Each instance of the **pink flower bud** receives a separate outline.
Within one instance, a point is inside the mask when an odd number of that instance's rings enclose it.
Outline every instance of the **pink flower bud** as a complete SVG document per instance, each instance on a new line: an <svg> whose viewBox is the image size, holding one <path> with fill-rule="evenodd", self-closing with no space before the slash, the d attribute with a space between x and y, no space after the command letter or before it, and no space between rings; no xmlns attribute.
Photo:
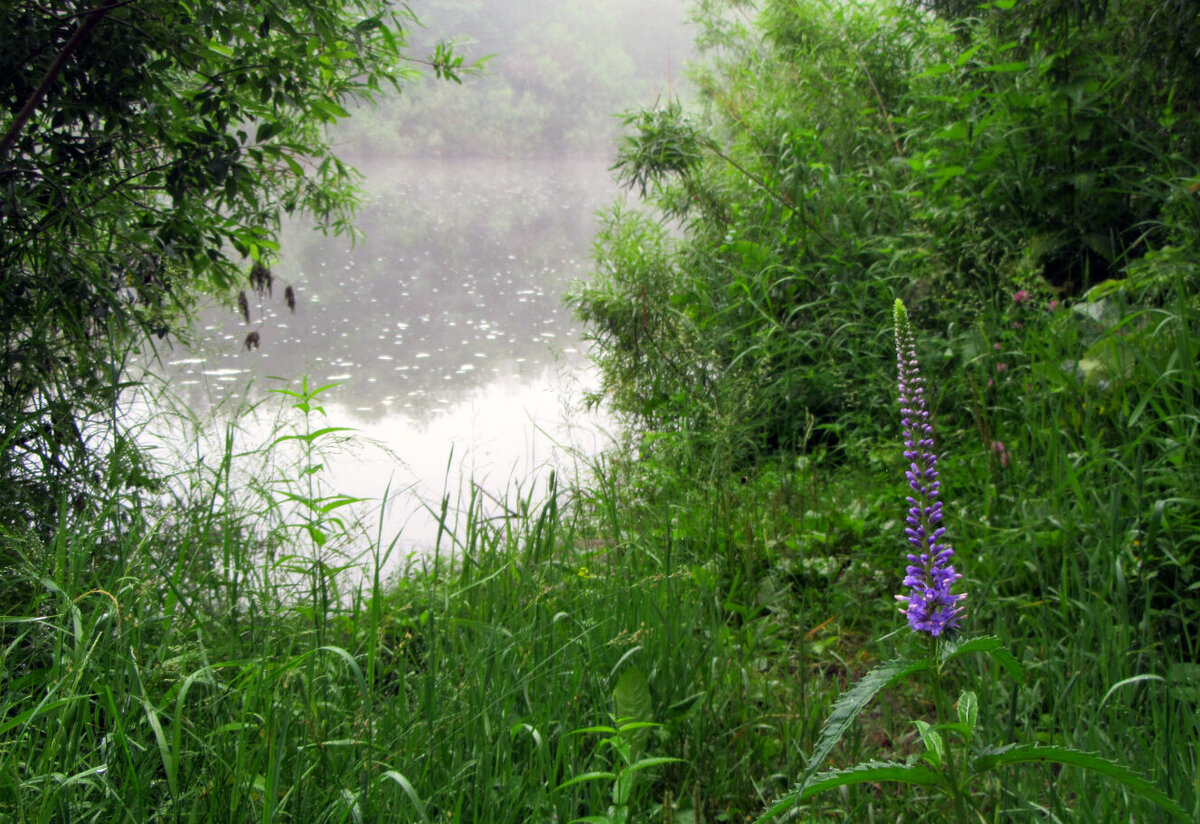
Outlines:
<svg viewBox="0 0 1200 824"><path fill-rule="evenodd" d="M999 441L993 441L991 445L992 450L998 457L1002 468L1006 467L1008 462L1008 456L1004 444Z"/></svg>

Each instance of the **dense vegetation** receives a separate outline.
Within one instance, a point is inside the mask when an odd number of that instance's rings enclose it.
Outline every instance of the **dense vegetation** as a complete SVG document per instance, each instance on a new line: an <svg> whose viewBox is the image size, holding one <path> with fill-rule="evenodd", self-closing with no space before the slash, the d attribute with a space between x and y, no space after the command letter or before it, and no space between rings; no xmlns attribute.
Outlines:
<svg viewBox="0 0 1200 824"><path fill-rule="evenodd" d="M597 241L597 277L573 298L594 333L608 402L627 420L628 440L574 479L543 479L497 516L474 486L442 501L438 545L385 581L391 536L376 536L368 557L348 557L351 500L321 486L326 427L319 388L287 390L276 437L253 445L232 425L223 443L169 478L129 469L133 439L110 422L83 450L106 474L78 502L63 435L88 423L89 379L114 394L113 359L158 328L156 279L127 280L133 261L160 262L181 302L200 279L234 271L217 251L250 236L220 222L256 189L223 164L204 163L181 197L147 194L86 215L122 164L97 177L74 142L92 139L147 165L150 158L105 132L154 106L102 109L78 74L60 131L49 113L5 164L5 230L5 296L4 319L9 358L37 343L54 369L8 373L3 418L8 497L0 588L0 817L18 821L751 821L809 770L873 761L938 763L926 720L945 703L916 682L880 694L830 750L821 729L840 691L877 663L923 646L893 607L904 568L904 476L890 311L897 296L909 306L937 434L946 516L968 598L964 632L993 636L1014 658L963 655L940 672L939 690L978 696L970 747L994 761L1007 741L1075 748L1126 764L1194 818L1200 813L1200 665L1197 300L1200 259L1200 24L1190 6L1164 0L895 4L704 0L695 10L706 58L693 77L699 99L630 113L616 171L645 204L614 206ZM805 799L780 819L804 821L1168 821L1170 807L1085 769L1038 764L980 776L951 804L921 787L879 782ZM97 234L150 239L201 214L201 245L113 245L96 255ZM197 75L146 70L118 74L161 95ZM59 306L107 321L101 336L48 314ZM36 187L39 146L53 146L61 179ZM187 118L141 134L163 143ZM112 296L110 315L72 295ZM940 731L962 744L965 725ZM60 215L51 194L77 205Z"/></svg>
<svg viewBox="0 0 1200 824"><path fill-rule="evenodd" d="M148 480L135 450L112 426L129 348L171 335L184 337L198 295L253 289L264 295L273 291L270 264L283 214L301 211L330 230L345 231L354 200L353 174L332 151L325 126L347 115L345 108L413 77L424 62L437 76L455 78L469 68L444 45L435 45L428 59L413 57L403 48L411 19L385 2L350 0L285 5L241 3L200 4L195 10L169 1L104 2L94 6L65 0L56 3L12 2L0 6L0 103L6 111L0 158L0 416L4 431L0 470L6 493L0 504L0 523L19 526L32 518L44 528L67 506L97 514L93 495L122 485L141 486ZM113 459L107 466L93 459L100 450Z"/></svg>

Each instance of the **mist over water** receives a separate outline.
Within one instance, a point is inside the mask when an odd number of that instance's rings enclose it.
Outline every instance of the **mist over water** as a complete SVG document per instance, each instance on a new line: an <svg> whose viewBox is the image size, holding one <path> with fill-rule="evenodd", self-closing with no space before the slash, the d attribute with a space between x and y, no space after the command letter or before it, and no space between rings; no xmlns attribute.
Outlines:
<svg viewBox="0 0 1200 824"><path fill-rule="evenodd" d="M550 467L568 468L571 449L594 454L603 442L602 421L582 415L579 384L591 381L579 329L562 300L569 283L587 275L596 211L617 196L603 159L589 160L411 160L363 164L365 202L357 223L366 236L355 243L292 225L286 228L270 294L250 297L250 323L233 307L212 307L201 314L192 351L161 352L173 391L197 412L265 397L269 389L297 385L305 374L312 385L340 384L320 398L327 414L317 425L350 426L360 431L359 447L328 462L325 478L330 491L378 499L389 485L396 495L385 517L385 541L402 528L401 546L411 550L431 545L437 529L423 505L436 506L448 481L453 499L461 480L474 480L498 498L516 481L527 491L544 481ZM283 292L290 285L296 297L295 313L288 311ZM263 437L254 424L245 424L249 443ZM258 333L259 349L249 349L243 344L250 333Z"/></svg>
<svg viewBox="0 0 1200 824"><path fill-rule="evenodd" d="M603 421L581 413L582 386L596 383L563 295L572 280L588 277L596 212L619 196L608 170L620 111L674 97L681 89L681 65L691 51L685 5L677 0L609 0L601 4L537 0L498 0L487 3L419 3L415 9L427 28L414 28L412 47L418 54L443 37L455 37L469 60L492 54L485 73L468 76L461 85L427 78L358 111L336 129L335 142L362 173L365 202L354 223L366 238L325 237L298 220L284 229L270 294L249 292L248 322L234 306L212 306L199 315L191 345L162 350L153 370L164 374L171 394L209 426L207 442L176 461L191 465L222 449L223 419L258 401L258 418L239 417L236 448L250 453L271 442L271 426L286 399L268 390L297 386L302 375L314 386L339 384L319 399L327 414L313 425L354 427L357 447L324 461L325 490L378 500L389 488L392 499L383 517L383 543L401 530L404 551L428 551L438 532L426 507L437 509L446 491L453 514L460 484L474 481L497 499L543 489L551 466L572 472L571 453L595 454L607 441ZM185 442L160 414L165 453ZM294 314L284 300L289 286L295 298Z"/></svg>

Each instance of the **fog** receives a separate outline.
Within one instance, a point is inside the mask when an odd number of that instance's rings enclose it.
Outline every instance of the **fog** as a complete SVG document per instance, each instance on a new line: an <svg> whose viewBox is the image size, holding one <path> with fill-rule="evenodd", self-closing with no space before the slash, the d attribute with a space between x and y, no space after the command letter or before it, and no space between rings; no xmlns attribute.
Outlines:
<svg viewBox="0 0 1200 824"><path fill-rule="evenodd" d="M413 38L413 50L442 32L471 37L467 57L494 54L486 76L465 76L463 84L422 82L339 125L334 139L364 175L359 241L323 236L298 219L285 227L268 295L247 290L249 321L232 305L212 305L199 316L192 347L163 349L154 369L166 375L172 392L198 413L208 411L217 430L233 411L307 375L311 385L339 384L322 397L327 416L319 423L357 429L359 447L327 461L322 475L328 490L378 500L389 487L395 495L383 516L385 542L400 530L405 551L426 551L437 530L428 512L445 491L473 481L497 498L542 484L550 468L574 473L574 458L596 453L607 441L605 416L583 414L580 388L593 382L580 330L562 300L571 281L588 277L596 212L621 196L610 175L618 122L613 113L675 94L688 39L681 4L670 2L583 3L458 0L413 5L428 27ZM253 450L268 442L280 401L270 400L261 418L241 418L238 449ZM289 286L296 300L292 312L283 295ZM244 345L253 333L257 349Z"/></svg>

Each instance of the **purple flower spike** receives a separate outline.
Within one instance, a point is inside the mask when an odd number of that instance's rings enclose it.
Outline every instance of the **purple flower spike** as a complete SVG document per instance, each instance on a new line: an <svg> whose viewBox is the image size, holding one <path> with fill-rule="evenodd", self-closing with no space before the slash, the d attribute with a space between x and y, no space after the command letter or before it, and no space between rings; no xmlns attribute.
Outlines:
<svg viewBox="0 0 1200 824"><path fill-rule="evenodd" d="M938 497L940 487L930 414L927 407L924 378L920 373L915 343L906 308L898 298L894 307L894 321L899 377L899 397L905 448L904 455L909 464L906 475L911 495L906 498L909 505L905 533L915 552L909 554L903 586L908 588L908 594L896 596L913 630L936 637L957 631L964 611L960 603L967 595L950 593L953 583L961 577L951 563L953 548L943 539L946 529L941 526L942 504Z"/></svg>

